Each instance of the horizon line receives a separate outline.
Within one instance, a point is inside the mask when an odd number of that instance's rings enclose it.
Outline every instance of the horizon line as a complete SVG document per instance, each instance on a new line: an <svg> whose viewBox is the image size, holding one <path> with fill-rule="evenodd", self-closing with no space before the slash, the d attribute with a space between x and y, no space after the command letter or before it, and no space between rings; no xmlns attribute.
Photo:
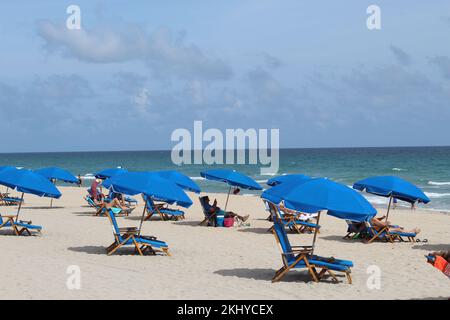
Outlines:
<svg viewBox="0 0 450 320"><path fill-rule="evenodd" d="M440 145L424 146L418 145L416 146L358 146L346 147L342 146L330 147L288 147L278 148L278 150L297 150L302 149L306 150L329 149L370 149L383 148L387 149L404 148L445 148L450 147L450 145ZM173 149L155 149L153 150L92 150L70 151L28 151L6 152L0 152L0 155L5 154L41 154L45 153L49 154L54 153L93 153L124 152L169 152ZM252 149L246 148L244 149L236 149L233 151L243 150L247 151L252 150L260 150L258 149ZM204 149L192 149L191 152L198 151L204 151ZM227 151L231 149L219 149L222 151ZM270 150L270 148L267 149Z"/></svg>

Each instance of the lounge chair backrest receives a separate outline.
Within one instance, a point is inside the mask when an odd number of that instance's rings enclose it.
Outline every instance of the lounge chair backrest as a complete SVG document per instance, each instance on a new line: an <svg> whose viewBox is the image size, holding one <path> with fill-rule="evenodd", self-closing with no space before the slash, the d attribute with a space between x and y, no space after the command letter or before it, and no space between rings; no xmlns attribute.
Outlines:
<svg viewBox="0 0 450 320"><path fill-rule="evenodd" d="M108 209L107 212L108 217L111 224L114 236L120 241L122 241L122 239L118 225L116 219L114 212L112 210Z"/></svg>
<svg viewBox="0 0 450 320"><path fill-rule="evenodd" d="M273 203L266 201L267 204L269 208L269 211L271 215L274 222L278 221L281 222L281 219L280 212L277 206Z"/></svg>
<svg viewBox="0 0 450 320"><path fill-rule="evenodd" d="M283 225L284 224L275 221L273 230L275 234L281 249L283 253L287 259L294 258L294 256L292 252L292 248L287 235L286 230Z"/></svg>
<svg viewBox="0 0 450 320"><path fill-rule="evenodd" d="M155 207L154 202L152 198L147 196L143 194L142 196L147 208L147 210L152 211L153 211Z"/></svg>
<svg viewBox="0 0 450 320"><path fill-rule="evenodd" d="M205 216L209 216L209 213L207 209L206 211L206 206L205 199L204 197L199 197L199 199L203 212Z"/></svg>

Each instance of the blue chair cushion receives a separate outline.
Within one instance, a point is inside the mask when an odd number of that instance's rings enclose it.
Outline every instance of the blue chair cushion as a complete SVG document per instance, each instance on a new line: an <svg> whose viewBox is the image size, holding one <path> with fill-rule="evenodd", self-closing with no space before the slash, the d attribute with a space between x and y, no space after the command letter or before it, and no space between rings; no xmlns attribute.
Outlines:
<svg viewBox="0 0 450 320"><path fill-rule="evenodd" d="M321 260L317 260L312 258L308 258L309 263L314 265L317 267L325 267L331 270L338 271L346 271L350 268L349 267L344 265L333 263L326 262ZM295 266L295 268L305 268L306 264L304 260L300 260ZM289 263L293 263L295 261L288 261Z"/></svg>
<svg viewBox="0 0 450 320"><path fill-rule="evenodd" d="M158 240L151 240L143 237L137 236L135 236L135 239L137 243L148 244L156 248L168 248L168 244L166 242ZM129 245L132 244L133 244L133 240L131 239L129 239L125 244Z"/></svg>

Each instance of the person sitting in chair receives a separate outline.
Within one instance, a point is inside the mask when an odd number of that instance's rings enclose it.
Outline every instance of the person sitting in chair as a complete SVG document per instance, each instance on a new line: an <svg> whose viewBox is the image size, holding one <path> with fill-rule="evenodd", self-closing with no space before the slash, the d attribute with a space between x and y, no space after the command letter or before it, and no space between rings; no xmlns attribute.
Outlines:
<svg viewBox="0 0 450 320"><path fill-rule="evenodd" d="M98 207L97 213L102 213L103 209L118 208L127 211L134 209L134 207L126 205L122 199L116 197L112 199L108 202L105 201L105 196L102 192L101 181L100 179L96 179L92 184L90 190L91 197L94 202Z"/></svg>
<svg viewBox="0 0 450 320"><path fill-rule="evenodd" d="M247 221L249 217L249 215L241 216L235 213L230 211L226 211L226 212L219 207L217 205L217 200L216 198L211 206L209 196L205 196L201 199L203 199L205 211L206 209L210 214L223 215L227 217L231 217L236 218L242 221L243 222Z"/></svg>

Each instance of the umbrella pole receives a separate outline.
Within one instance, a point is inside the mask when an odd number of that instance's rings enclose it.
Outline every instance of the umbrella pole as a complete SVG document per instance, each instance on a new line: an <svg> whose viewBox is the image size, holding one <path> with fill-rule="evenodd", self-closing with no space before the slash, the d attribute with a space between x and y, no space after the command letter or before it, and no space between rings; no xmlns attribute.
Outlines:
<svg viewBox="0 0 450 320"><path fill-rule="evenodd" d="M51 198L50 208L52 208L53 198ZM50 181L55 185L55 180L51 179Z"/></svg>
<svg viewBox="0 0 450 320"><path fill-rule="evenodd" d="M144 218L147 208L147 201L145 201L145 204L142 215L139 228L138 232L138 236L140 236L141 232L141 230Z"/></svg>
<svg viewBox="0 0 450 320"><path fill-rule="evenodd" d="M315 245L317 237L318 229L319 228L315 228L314 236L312 245L312 249L311 254L315 253L314 252ZM318 212L317 222L317 226L319 226L321 211Z"/></svg>
<svg viewBox="0 0 450 320"><path fill-rule="evenodd" d="M231 190L231 186L230 185L227 197L224 211L226 211L229 198Z"/></svg>
<svg viewBox="0 0 450 320"><path fill-rule="evenodd" d="M16 218L15 220L17 223L18 219L18 218L21 208L24 196L24 193L22 193L21 198L19 205L18 210L16 214Z"/></svg>
<svg viewBox="0 0 450 320"><path fill-rule="evenodd" d="M386 222L388 221L388 217L389 215L390 209L392 202L393 198L391 194L389 202L386 216L385 220Z"/></svg>

